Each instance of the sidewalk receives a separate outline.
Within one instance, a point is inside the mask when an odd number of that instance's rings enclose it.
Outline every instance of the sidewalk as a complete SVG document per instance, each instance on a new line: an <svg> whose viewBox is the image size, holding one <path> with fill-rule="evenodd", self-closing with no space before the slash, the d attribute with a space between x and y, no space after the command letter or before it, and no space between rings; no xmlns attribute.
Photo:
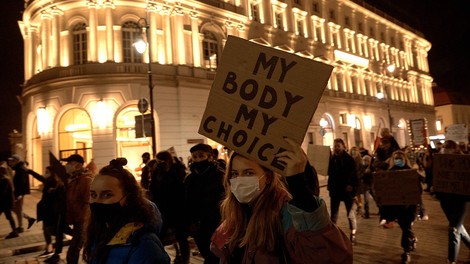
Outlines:
<svg viewBox="0 0 470 264"><path fill-rule="evenodd" d="M372 203L371 208L371 219L365 219L358 216L357 244L353 247L354 251L354 263L365 264L390 264L400 263L400 256L402 252L400 244L401 231L397 223L392 229L385 229L378 225L379 219L377 207ZM423 201L429 216L429 221L416 221L412 228L418 239L417 248L412 254L411 263L432 264L446 263L447 255L447 221L440 207L439 202L431 197L428 193L423 193ZM17 238L7 240L3 238L11 231L5 216L0 216L0 264L15 263L39 263L36 258L44 249L44 240L42 234L42 223L36 223ZM34 217L36 204L41 194L39 191L33 190L32 195L26 196L25 211ZM349 228L343 203L340 208L338 226L349 236ZM321 196L326 202L329 208L329 199L326 187L326 177L320 176ZM459 258L459 264L465 263L470 255L470 251L462 243ZM203 263L202 257L196 256L191 256L191 264L198 264ZM170 245L166 250L173 260L175 252ZM470 216L466 216L465 226L470 229ZM65 253L68 247L65 247L61 259L65 259Z"/></svg>

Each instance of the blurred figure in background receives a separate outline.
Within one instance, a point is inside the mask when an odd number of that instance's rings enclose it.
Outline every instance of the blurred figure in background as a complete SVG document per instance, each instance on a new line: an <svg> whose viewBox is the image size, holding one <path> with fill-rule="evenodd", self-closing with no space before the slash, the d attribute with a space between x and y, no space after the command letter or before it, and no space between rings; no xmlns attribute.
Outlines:
<svg viewBox="0 0 470 264"><path fill-rule="evenodd" d="M10 180L7 175L8 173L5 167L0 167L0 217L3 212L8 221L12 230L4 239L9 239L14 238L19 236L17 232L16 225L11 213L11 211L13 208L14 201L13 186Z"/></svg>
<svg viewBox="0 0 470 264"><path fill-rule="evenodd" d="M58 172L54 171L53 167L50 166L46 167L44 176L41 175L32 170L28 170L28 173L38 180L43 184L42 196L37 206L37 221L43 221L43 232L46 244L45 252L39 255L40 258L44 257L48 257L54 253L58 255L62 253L63 243L63 230L65 225L66 203L66 194L65 185ZM47 263L56 263L59 261L53 261L54 258L44 260ZM52 236L55 236L55 250L53 250L52 240Z"/></svg>
<svg viewBox="0 0 470 264"><path fill-rule="evenodd" d="M28 230L33 225L36 219L24 213L23 208L24 201L25 195L30 194L30 182L29 177L25 163L22 161L18 155L14 154L8 160L8 165L12 168L14 172L13 183L15 200L13 209L17 217L18 225L17 232L20 233L24 232L23 223L23 218L27 219L28 223Z"/></svg>
<svg viewBox="0 0 470 264"><path fill-rule="evenodd" d="M470 196L450 193L437 192L436 197L440 200L440 205L449 223L448 226L448 263L454 264L457 263L457 258L459 253L461 240L470 250L470 237L464 225L463 224L467 214L470 203ZM451 140L446 140L443 145L441 152L443 154L462 154L456 142Z"/></svg>
<svg viewBox="0 0 470 264"><path fill-rule="evenodd" d="M352 243L355 244L356 240L357 223L356 221L355 212L352 210L357 191L358 179L356 173L356 164L353 158L347 153L345 144L343 140L339 138L334 140L333 151L329 162L328 173L328 182L327 186L330 197L330 207L331 213L330 213L332 222L336 224L338 217L339 208L341 201L344 202L348 219L350 231L350 238Z"/></svg>
<svg viewBox="0 0 470 264"><path fill-rule="evenodd" d="M176 252L176 257L173 263L189 263L189 254L188 231L184 224L184 180L186 176L186 170L183 164L179 163L178 159L173 157L169 151L162 151L156 154L156 163L149 189L151 196L151 200L156 203L162 215L163 223L162 230L159 235L160 239L164 245L168 245L173 244Z"/></svg>

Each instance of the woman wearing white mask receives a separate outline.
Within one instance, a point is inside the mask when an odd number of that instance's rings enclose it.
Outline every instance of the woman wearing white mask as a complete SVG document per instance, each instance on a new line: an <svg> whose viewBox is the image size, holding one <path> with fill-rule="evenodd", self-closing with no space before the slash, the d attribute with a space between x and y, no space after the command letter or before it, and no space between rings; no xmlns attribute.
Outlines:
<svg viewBox="0 0 470 264"><path fill-rule="evenodd" d="M305 154L299 145L290 139L286 139L292 147L292 151L286 151L275 155L278 160L286 164L286 176L282 176L262 166L256 161L247 158L237 153L233 153L228 164L224 181L226 192L226 196L221 205L222 223L213 235L211 249L220 259L222 263L268 263L272 264L283 263L352 263L352 246L347 236L331 222L324 201L313 195L305 183L305 175L304 171L307 159Z"/></svg>

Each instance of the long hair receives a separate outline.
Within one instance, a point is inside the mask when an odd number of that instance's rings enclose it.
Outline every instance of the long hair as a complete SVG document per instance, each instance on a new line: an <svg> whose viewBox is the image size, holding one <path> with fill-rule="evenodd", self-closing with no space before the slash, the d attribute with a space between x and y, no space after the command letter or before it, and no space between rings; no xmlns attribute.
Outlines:
<svg viewBox="0 0 470 264"><path fill-rule="evenodd" d="M84 260L89 261L93 259L99 258L98 262L105 259L108 253L106 247L106 245L125 224L134 222L147 224L155 228L157 224L157 214L154 208L145 197L141 188L132 174L122 167L128 163L125 157L111 160L109 165L102 168L96 177L104 176L110 176L116 178L119 182L126 200L123 210L126 212L110 222L97 221L92 214L88 220L86 236L83 254Z"/></svg>
<svg viewBox="0 0 470 264"><path fill-rule="evenodd" d="M405 166L407 166L411 168L411 164L410 161L407 156L405 152L401 150L397 150L392 153L392 155L388 161L389 165L388 169L389 168L390 169L395 166L394 161L397 156L402 156L405 163Z"/></svg>
<svg viewBox="0 0 470 264"><path fill-rule="evenodd" d="M283 235L280 219L280 210L284 203L283 199L292 199L279 175L266 168L261 166L265 172L266 182L266 186L253 205L251 218L244 209L246 205L240 204L230 190L230 182L233 159L238 156L244 157L237 153L233 153L230 158L224 179L224 183L226 192L225 197L221 204L221 212L224 231L232 234L228 242L229 250L232 251L237 247L245 247L255 250L261 250L267 252L275 252L278 248L280 241L279 237Z"/></svg>

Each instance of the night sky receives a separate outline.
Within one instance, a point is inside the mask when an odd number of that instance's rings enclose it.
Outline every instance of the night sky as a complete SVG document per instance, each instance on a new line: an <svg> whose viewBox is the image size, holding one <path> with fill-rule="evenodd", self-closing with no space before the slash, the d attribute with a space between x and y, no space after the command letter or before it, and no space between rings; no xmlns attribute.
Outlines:
<svg viewBox="0 0 470 264"><path fill-rule="evenodd" d="M464 91L465 96L468 96L470 89L470 69L468 65L470 57L470 47L468 39L470 38L470 1L449 0L445 1L439 0L366 0L371 4L422 32L427 40L432 43L432 48L429 53L429 60L431 75L436 83L443 88L458 91ZM21 113L20 103L16 96L21 94L21 85L23 81L23 44L17 21L21 19L21 11L23 7L23 0L7 0L0 10L0 14L4 19L0 31L2 37L0 49L2 53L0 61L1 65L0 78L1 82L0 111L1 115L0 132L0 159L2 160L9 155L8 133L16 129L21 131Z"/></svg>

